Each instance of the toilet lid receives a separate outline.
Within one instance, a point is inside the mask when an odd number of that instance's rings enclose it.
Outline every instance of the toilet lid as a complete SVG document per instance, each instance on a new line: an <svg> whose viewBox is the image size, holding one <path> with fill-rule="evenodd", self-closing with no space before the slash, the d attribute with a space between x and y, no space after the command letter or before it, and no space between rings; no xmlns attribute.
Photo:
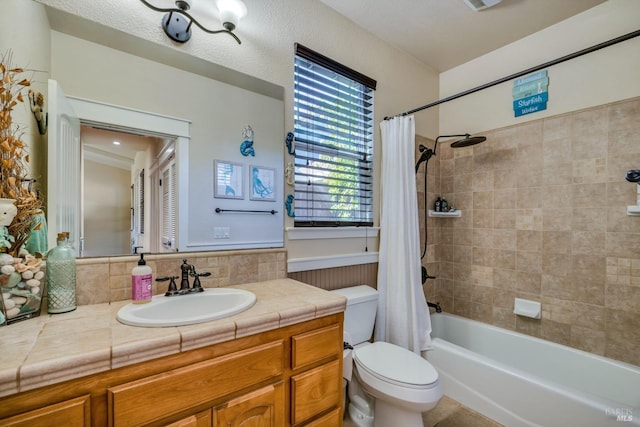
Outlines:
<svg viewBox="0 0 640 427"><path fill-rule="evenodd" d="M430 363L417 354L396 345L384 342L377 342L357 349L352 353L356 363L376 377L393 382L421 386L432 384L438 380L438 373Z"/></svg>

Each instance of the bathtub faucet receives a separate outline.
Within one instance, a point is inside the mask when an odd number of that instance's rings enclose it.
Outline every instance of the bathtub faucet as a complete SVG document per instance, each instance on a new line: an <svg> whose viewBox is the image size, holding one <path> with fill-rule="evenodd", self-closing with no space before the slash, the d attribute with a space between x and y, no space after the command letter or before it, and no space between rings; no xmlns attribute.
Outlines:
<svg viewBox="0 0 640 427"><path fill-rule="evenodd" d="M427 301L428 308L429 307L435 308L435 309L437 313L441 313L442 311L441 307L439 304L439 302L433 303Z"/></svg>

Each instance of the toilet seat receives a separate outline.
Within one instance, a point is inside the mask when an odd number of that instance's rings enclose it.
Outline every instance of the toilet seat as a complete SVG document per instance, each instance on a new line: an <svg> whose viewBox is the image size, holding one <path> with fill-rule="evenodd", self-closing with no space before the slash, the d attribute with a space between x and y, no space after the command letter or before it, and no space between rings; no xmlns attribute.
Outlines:
<svg viewBox="0 0 640 427"><path fill-rule="evenodd" d="M438 374L431 364L417 354L393 344L380 341L355 349L353 353L353 358L357 366L381 381L403 387L415 389L428 389L434 387L438 381Z"/></svg>

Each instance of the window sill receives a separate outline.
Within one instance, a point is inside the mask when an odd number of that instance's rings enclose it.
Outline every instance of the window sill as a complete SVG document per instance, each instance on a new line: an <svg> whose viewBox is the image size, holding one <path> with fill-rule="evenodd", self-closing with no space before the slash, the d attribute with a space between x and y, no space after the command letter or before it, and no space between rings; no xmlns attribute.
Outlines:
<svg viewBox="0 0 640 427"><path fill-rule="evenodd" d="M286 229L288 240L310 240L323 239L346 238L377 238L379 231L379 227L287 227Z"/></svg>
<svg viewBox="0 0 640 427"><path fill-rule="evenodd" d="M334 268L373 263L377 263L379 254L378 252L364 252L360 253L344 254L340 255L303 258L289 258L287 261L287 273L313 270Z"/></svg>

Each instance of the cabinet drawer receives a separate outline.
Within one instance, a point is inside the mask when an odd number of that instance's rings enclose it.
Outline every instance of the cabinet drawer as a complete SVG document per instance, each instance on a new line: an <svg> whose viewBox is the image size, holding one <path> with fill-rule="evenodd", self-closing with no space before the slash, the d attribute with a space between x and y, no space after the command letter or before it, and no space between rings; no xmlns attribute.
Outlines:
<svg viewBox="0 0 640 427"><path fill-rule="evenodd" d="M329 357L334 356L342 357L342 335L343 333L341 325L332 325L327 327L298 335L292 337L292 369L297 369Z"/></svg>
<svg viewBox="0 0 640 427"><path fill-rule="evenodd" d="M90 396L86 395L41 408L8 418L0 421L0 426L23 427L37 427L64 426L75 427L90 426Z"/></svg>
<svg viewBox="0 0 640 427"><path fill-rule="evenodd" d="M284 344L282 340L262 345L152 376L108 389L110 425L119 426L136 426L160 420L173 414L211 401L262 381L281 375L283 370Z"/></svg>
<svg viewBox="0 0 640 427"><path fill-rule="evenodd" d="M336 409L319 418L308 423L304 423L304 427L334 427L342 425L342 417L340 409Z"/></svg>
<svg viewBox="0 0 640 427"><path fill-rule="evenodd" d="M292 424L297 424L305 421L316 415L332 408L339 408L340 400L342 396L341 384L342 376L340 369L340 362L337 360L306 372L296 375L291 378L291 408Z"/></svg>

